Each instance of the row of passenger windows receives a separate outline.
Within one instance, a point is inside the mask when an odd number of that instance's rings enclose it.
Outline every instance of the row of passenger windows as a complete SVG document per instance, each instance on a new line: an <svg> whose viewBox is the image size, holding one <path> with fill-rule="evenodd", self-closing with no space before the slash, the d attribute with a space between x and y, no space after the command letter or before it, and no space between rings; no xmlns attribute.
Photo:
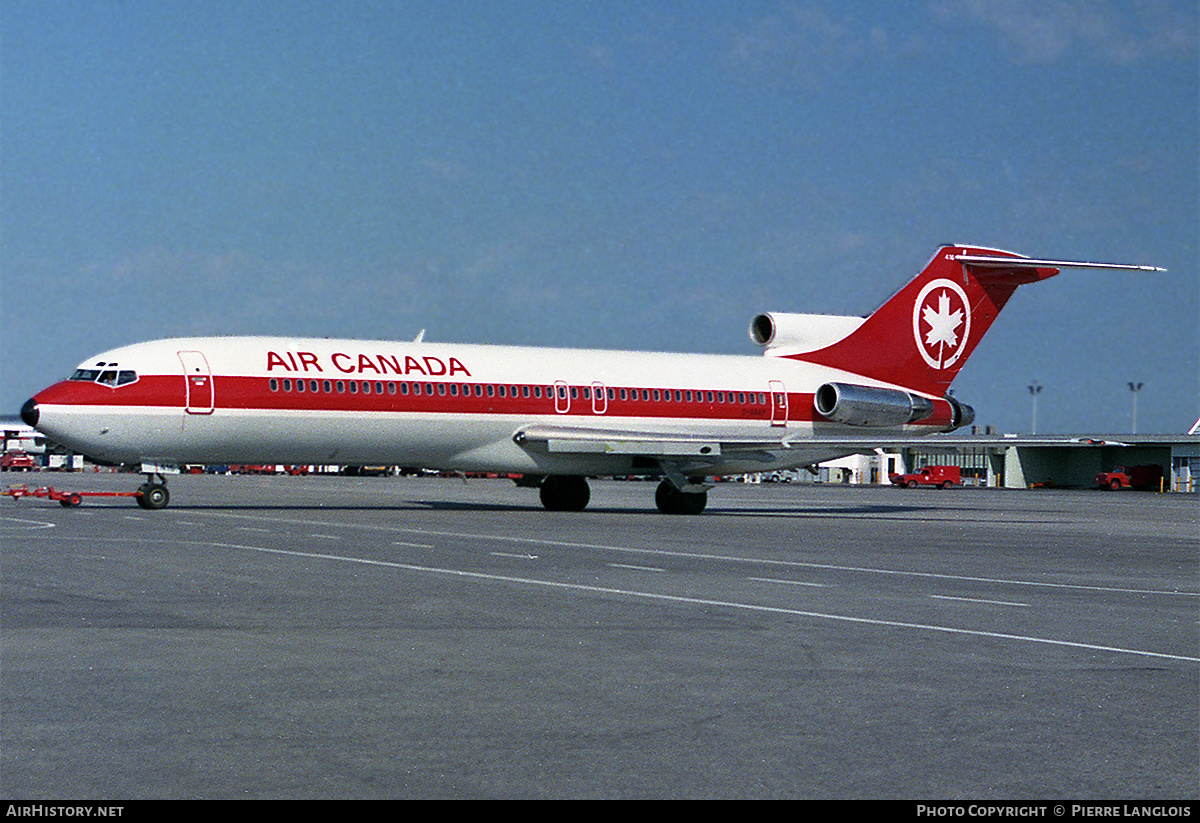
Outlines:
<svg viewBox="0 0 1200 823"><path fill-rule="evenodd" d="M392 381L360 381L271 378L269 382L271 392L375 394L379 395L475 397L554 399L565 400L569 395L571 399L602 399L627 401L707 403L735 403L743 405L767 405L767 393L751 392L615 388L595 386L481 384L396 382Z"/></svg>

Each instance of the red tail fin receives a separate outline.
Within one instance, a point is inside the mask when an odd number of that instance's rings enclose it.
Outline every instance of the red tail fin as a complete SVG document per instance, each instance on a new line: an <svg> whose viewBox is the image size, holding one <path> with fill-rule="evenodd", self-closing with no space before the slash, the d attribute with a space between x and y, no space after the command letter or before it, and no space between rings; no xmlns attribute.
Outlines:
<svg viewBox="0 0 1200 823"><path fill-rule="evenodd" d="M1058 265L1087 265L1028 259L1012 253L976 247L948 246L941 248L923 271L846 337L821 349L784 356L794 359L837 368L935 396L942 396L1018 285L1044 280L1059 273Z"/></svg>

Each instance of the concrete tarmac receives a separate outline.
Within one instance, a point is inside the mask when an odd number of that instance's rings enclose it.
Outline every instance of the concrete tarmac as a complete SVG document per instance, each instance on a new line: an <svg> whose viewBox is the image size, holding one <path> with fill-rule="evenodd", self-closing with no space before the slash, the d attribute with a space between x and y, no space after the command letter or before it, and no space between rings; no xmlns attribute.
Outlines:
<svg viewBox="0 0 1200 823"><path fill-rule="evenodd" d="M502 480L182 476L170 478L171 507L145 512L127 498L90 498L78 509L43 500L0 500L3 643L0 707L0 794L9 799L266 798L652 798L1195 799L1200 782L1200 585L1196 495L720 484L701 517L665 516L653 511L653 482L592 481L592 504L582 513L546 513L532 491ZM134 490L137 475L44 473L7 479L77 490Z"/></svg>

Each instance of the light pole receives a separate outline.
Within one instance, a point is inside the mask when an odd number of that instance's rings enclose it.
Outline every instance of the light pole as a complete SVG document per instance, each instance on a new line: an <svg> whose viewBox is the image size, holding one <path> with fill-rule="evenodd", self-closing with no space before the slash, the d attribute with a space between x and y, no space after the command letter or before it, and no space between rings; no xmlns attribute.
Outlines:
<svg viewBox="0 0 1200 823"><path fill-rule="evenodd" d="M1136 434L1137 430L1137 399L1138 393L1142 388L1144 384L1141 382L1127 382L1132 395L1132 418L1131 433Z"/></svg>
<svg viewBox="0 0 1200 823"><path fill-rule="evenodd" d="M1032 398L1032 410L1031 433L1036 435L1037 431L1037 402L1038 396L1043 388L1035 379L1032 384L1027 386Z"/></svg>

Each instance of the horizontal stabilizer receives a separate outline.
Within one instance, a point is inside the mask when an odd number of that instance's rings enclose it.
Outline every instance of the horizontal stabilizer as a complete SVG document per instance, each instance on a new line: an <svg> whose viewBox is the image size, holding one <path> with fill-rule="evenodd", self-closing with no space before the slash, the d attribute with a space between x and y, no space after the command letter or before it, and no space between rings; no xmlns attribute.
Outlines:
<svg viewBox="0 0 1200 823"><path fill-rule="evenodd" d="M966 265L988 268L1077 268L1082 269L1086 268L1156 272L1167 271L1164 268L1146 265L1103 263L1099 262L1038 259L1019 257L1006 257L962 254L952 255L948 258Z"/></svg>

